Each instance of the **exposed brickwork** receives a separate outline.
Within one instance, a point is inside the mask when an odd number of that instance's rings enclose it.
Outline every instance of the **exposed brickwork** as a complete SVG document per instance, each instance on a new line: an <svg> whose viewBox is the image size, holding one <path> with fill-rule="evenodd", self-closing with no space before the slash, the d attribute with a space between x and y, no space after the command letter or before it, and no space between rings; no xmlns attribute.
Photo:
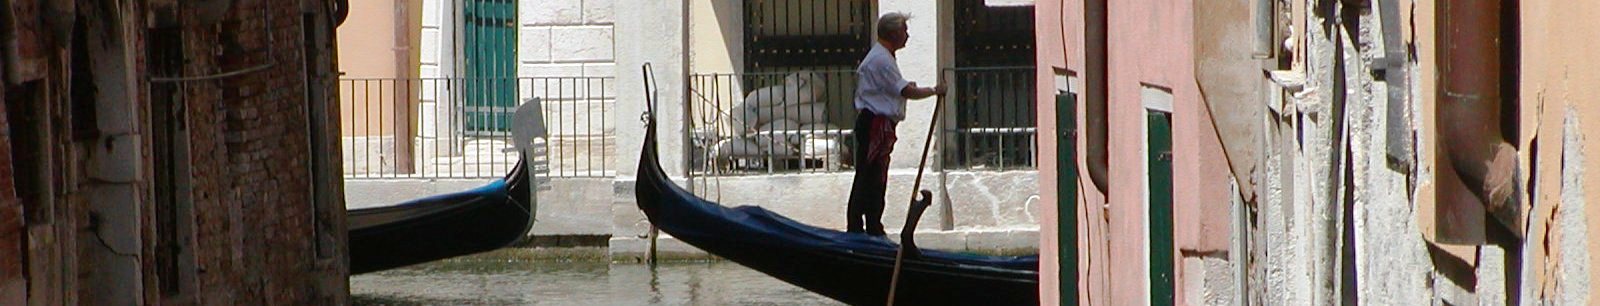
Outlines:
<svg viewBox="0 0 1600 306"><path fill-rule="evenodd" d="M13 174L11 149L18 136L6 129L6 108L0 104L0 305L27 303L49 304L103 301L105 291L118 294L108 299L140 298L147 304L196 305L229 304L264 305L325 305L345 302L343 246L323 247L336 251L318 254L318 244L343 245L342 225L342 213L330 223L330 208L344 209L341 203L314 203L309 107L318 99L332 99L332 72L331 58L320 65L308 65L306 53L334 54L330 37L308 40L304 3L325 4L321 1L237 1L220 21L205 24L198 17L201 9L162 1L137 1L118 10L100 8L101 3L77 1L79 19L113 11L128 32L103 34L128 39L133 71L116 71L72 57L50 59L66 66L46 73L27 98L65 107L48 109L50 119L59 123L105 107L90 103L71 103L72 95L50 93L42 88L80 92L104 79L76 83L65 71L92 71L95 76L127 73L140 78L123 86L136 97L134 120L137 126L129 138L136 149L129 154L146 169L131 183L89 179L105 166L104 140L118 135L80 129L97 125L41 124L48 133L20 135L32 143L42 142L53 151L45 167L24 167ZM48 182L54 189L43 203L28 204L44 208L40 218L26 217L12 184L17 175L30 175L36 169L52 169ZM95 215L96 208L114 194L139 204L130 216ZM153 77L200 76L242 71L227 77L171 82L149 82ZM102 229L132 221L142 226L136 234L107 235ZM331 239L317 239L319 225L340 232ZM134 267L138 276L105 275L121 267ZM26 281L27 294L11 294L9 285ZM175 173L178 167L153 167L159 163L187 165L188 172ZM183 177L183 183L157 183L159 177ZM176 209L157 197L192 204ZM14 83L0 85L0 98L11 88L23 88ZM171 117L155 117L153 107L174 113ZM136 245L132 255L120 253L126 245ZM176 132L156 127L183 127ZM339 186L317 186L338 192Z"/></svg>
<svg viewBox="0 0 1600 306"><path fill-rule="evenodd" d="M308 118L304 88L302 20L298 3L241 2L219 28L201 28L185 30L185 49L197 61L189 63L191 67L215 67L213 71L236 71L271 64L265 71L217 81L188 91L185 98L190 104L190 119L197 128L191 128L191 148L198 151L192 158L195 180L197 242L203 246L196 256L202 267L214 267L229 272L202 276L202 302L235 301L258 301L266 303L311 303L329 295L309 290L317 279L337 271L315 271L314 225L311 221ZM197 55L221 50L215 57ZM264 16L261 5L271 5L267 9Z"/></svg>
<svg viewBox="0 0 1600 306"><path fill-rule="evenodd" d="M0 305L13 305L22 303L25 293L26 285L22 258L24 257L22 246L24 232L21 203L16 197L12 167L9 126L5 104L0 102ZM0 86L0 101L6 101L4 86Z"/></svg>

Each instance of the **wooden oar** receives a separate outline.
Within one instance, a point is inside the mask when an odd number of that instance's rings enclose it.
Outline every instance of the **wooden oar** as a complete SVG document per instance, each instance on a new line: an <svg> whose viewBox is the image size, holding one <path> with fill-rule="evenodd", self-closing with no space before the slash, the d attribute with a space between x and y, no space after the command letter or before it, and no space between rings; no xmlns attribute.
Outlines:
<svg viewBox="0 0 1600 306"><path fill-rule="evenodd" d="M908 208L907 221L901 232L901 244L898 249L892 274L886 305L892 306L894 303L898 281L903 261L909 249L913 257L918 257L920 253L915 246L913 239L914 230L922 214L931 203L932 195L930 191L920 189L924 169L927 163L927 159L931 146L933 136L938 129L938 124L944 101L944 94L939 94L936 99L936 104L925 141L912 191L911 201ZM922 199L917 198L919 192ZM941 79L940 84L944 84Z"/></svg>

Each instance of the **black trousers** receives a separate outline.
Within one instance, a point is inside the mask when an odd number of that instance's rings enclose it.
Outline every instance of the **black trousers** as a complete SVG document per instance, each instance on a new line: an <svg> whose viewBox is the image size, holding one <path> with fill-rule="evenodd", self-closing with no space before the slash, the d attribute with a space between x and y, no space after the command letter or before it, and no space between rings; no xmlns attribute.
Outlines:
<svg viewBox="0 0 1600 306"><path fill-rule="evenodd" d="M858 116L853 131L855 139L854 159L855 163L855 174L847 208L847 232L867 234L881 236L886 235L881 219L884 210L889 160L888 156L895 140L894 134L894 123L886 117L879 116L864 110Z"/></svg>

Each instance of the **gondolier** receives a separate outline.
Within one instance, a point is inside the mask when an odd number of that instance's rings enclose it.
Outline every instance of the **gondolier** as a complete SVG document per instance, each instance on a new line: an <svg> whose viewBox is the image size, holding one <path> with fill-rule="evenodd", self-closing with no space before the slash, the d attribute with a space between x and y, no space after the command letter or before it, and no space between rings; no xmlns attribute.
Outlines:
<svg viewBox="0 0 1600 306"><path fill-rule="evenodd" d="M885 204L885 195L890 154L896 141L895 126L905 118L907 99L921 99L946 93L943 83L933 87L918 87L916 83L904 79L898 66L895 53L905 47L909 37L907 26L909 16L894 11L880 15L877 25L877 39L861 63L856 72L858 79L854 105L859 112L853 131L856 141L854 157L856 174L847 206L847 232L862 233L879 236L886 235L881 220Z"/></svg>

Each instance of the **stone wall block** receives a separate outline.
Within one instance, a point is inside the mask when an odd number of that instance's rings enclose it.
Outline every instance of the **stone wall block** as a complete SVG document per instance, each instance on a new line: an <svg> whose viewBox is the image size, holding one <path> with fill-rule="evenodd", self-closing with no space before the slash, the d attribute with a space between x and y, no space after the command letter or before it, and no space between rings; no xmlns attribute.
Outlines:
<svg viewBox="0 0 1600 306"><path fill-rule="evenodd" d="M453 3L452 1L438 0L423 0L423 8L424 12L421 25L425 27L439 27L442 23L443 13L450 11L446 9L448 4Z"/></svg>
<svg viewBox="0 0 1600 306"><path fill-rule="evenodd" d="M545 63L551 61L551 29L547 27L521 27L518 39L519 43L517 52L519 61L525 63Z"/></svg>
<svg viewBox="0 0 1600 306"><path fill-rule="evenodd" d="M606 100L545 100L543 106L545 123L550 134L554 136L604 136L607 131L605 125L615 119L606 118L607 114L601 111L615 109L614 101Z"/></svg>
<svg viewBox="0 0 1600 306"><path fill-rule="evenodd" d="M520 8L520 23L527 25L571 25L583 23L582 0L538 0L536 1L522 1Z"/></svg>
<svg viewBox="0 0 1600 306"><path fill-rule="evenodd" d="M138 200L139 194L134 184L102 184L91 189L90 195L90 225L98 237L90 237L97 240L113 252L121 254L138 254L140 250L141 221L138 217L141 213Z"/></svg>
<svg viewBox="0 0 1600 306"><path fill-rule="evenodd" d="M141 136L134 134L120 134L102 138L93 148L92 154L94 169L90 177L102 181L124 183L130 183L139 180L142 176L142 151Z"/></svg>
<svg viewBox="0 0 1600 306"><path fill-rule="evenodd" d="M590 24L612 24L614 21L614 0L583 0L583 18L585 23Z"/></svg>
<svg viewBox="0 0 1600 306"><path fill-rule="evenodd" d="M1039 238L1037 230L1005 230L1001 231L986 231L967 233L968 237L966 246L966 250L984 252L994 252L1017 251L1008 249L1020 246L1033 245Z"/></svg>
<svg viewBox="0 0 1600 306"><path fill-rule="evenodd" d="M443 48L442 41L443 37L439 28L425 28L421 30L419 47L420 45L419 55L422 63L431 64L437 64L441 62L440 55L440 48ZM423 73L422 76L427 77L438 76L438 73L433 74Z"/></svg>
<svg viewBox="0 0 1600 306"><path fill-rule="evenodd" d="M136 132L138 121L136 117L138 113L136 105L133 101L120 99L96 99L95 113L96 127L102 134L123 134Z"/></svg>
<svg viewBox="0 0 1600 306"><path fill-rule="evenodd" d="M616 69L614 63L585 63L583 66L584 76L589 77L614 77Z"/></svg>
<svg viewBox="0 0 1600 306"><path fill-rule="evenodd" d="M608 62L614 60L613 39L613 30L609 27L562 27L552 29L552 44L551 49L553 60L559 62Z"/></svg>

